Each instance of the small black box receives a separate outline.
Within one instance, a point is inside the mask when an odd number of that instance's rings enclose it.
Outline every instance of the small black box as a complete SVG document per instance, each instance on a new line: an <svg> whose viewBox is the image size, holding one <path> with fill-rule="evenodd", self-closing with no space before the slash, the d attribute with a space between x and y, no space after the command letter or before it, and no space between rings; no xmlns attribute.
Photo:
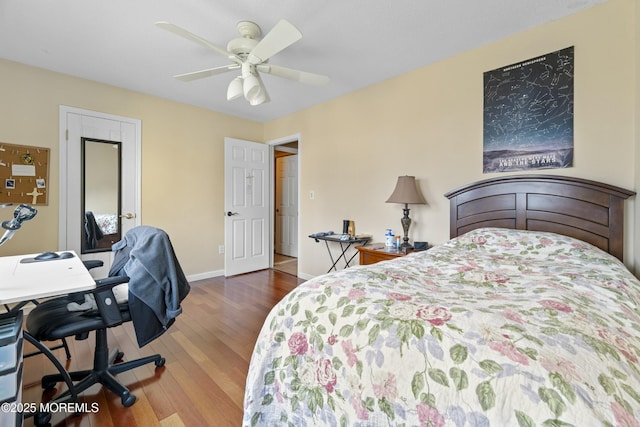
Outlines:
<svg viewBox="0 0 640 427"><path fill-rule="evenodd" d="M415 241L414 244L414 250L417 251L423 251L428 249L429 247L429 246L428 242L421 242Z"/></svg>

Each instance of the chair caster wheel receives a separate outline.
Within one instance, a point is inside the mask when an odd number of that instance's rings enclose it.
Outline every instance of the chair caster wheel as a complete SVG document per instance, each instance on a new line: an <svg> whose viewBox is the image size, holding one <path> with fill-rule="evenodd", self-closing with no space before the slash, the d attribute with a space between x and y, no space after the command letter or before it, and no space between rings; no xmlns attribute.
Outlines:
<svg viewBox="0 0 640 427"><path fill-rule="evenodd" d="M118 351L115 355L114 360L114 362L118 362L122 361L124 357L124 353L122 351Z"/></svg>
<svg viewBox="0 0 640 427"><path fill-rule="evenodd" d="M41 382L42 388L44 390L50 390L54 389L57 383L56 381L48 381L43 379Z"/></svg>
<svg viewBox="0 0 640 427"><path fill-rule="evenodd" d="M161 358L155 362L155 366L157 367L161 367L165 365L166 360L165 358Z"/></svg>
<svg viewBox="0 0 640 427"><path fill-rule="evenodd" d="M121 402L124 407L129 407L133 405L136 401L136 396L132 394L128 393L127 393L121 397Z"/></svg>
<svg viewBox="0 0 640 427"><path fill-rule="evenodd" d="M37 411L34 415L34 424L37 426L42 426L46 425L50 422L51 418L51 413L47 412L43 412Z"/></svg>

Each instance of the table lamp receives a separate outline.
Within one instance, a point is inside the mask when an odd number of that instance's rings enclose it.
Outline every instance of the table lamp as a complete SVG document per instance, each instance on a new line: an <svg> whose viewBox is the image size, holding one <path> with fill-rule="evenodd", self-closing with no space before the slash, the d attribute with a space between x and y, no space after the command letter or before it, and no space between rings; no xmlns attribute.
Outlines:
<svg viewBox="0 0 640 427"><path fill-rule="evenodd" d="M404 250L414 248L409 243L408 231L411 224L411 220L409 216L409 204L426 204L424 197L419 192L416 186L415 176L399 176L395 188L393 192L386 202L387 203L400 203L405 205L403 209L404 216L401 220L404 233L403 243L401 245L401 249Z"/></svg>

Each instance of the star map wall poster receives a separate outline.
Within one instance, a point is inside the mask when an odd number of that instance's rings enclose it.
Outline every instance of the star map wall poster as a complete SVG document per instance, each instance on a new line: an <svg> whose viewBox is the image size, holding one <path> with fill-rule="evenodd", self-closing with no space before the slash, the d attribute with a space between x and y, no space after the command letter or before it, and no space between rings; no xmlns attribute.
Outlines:
<svg viewBox="0 0 640 427"><path fill-rule="evenodd" d="M484 73L484 124L483 173L572 167L573 161L574 46Z"/></svg>

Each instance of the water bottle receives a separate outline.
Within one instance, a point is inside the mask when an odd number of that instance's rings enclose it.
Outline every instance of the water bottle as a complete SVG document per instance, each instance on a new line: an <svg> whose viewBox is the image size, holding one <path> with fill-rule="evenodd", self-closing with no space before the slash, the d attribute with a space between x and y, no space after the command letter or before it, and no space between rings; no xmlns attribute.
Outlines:
<svg viewBox="0 0 640 427"><path fill-rule="evenodd" d="M385 239L385 246L388 248L393 248L394 246L394 235L390 228L388 228L387 230L386 228Z"/></svg>

